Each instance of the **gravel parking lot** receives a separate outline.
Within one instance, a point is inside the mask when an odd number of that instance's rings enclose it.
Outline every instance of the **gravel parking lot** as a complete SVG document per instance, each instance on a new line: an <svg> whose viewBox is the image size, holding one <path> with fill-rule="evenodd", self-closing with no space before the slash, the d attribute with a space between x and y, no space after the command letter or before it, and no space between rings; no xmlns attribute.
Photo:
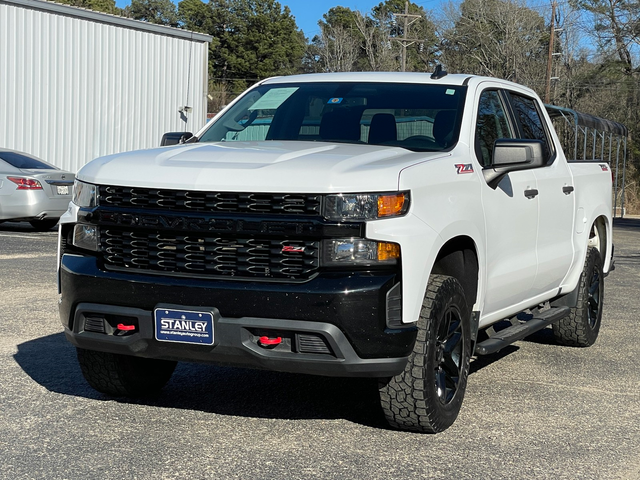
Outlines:
<svg viewBox="0 0 640 480"><path fill-rule="evenodd" d="M597 343L586 350L555 345L550 330L545 330L494 355L474 360L465 402L457 422L448 431L432 436L387 430L377 402L376 384L366 379L335 379L181 363L160 397L142 401L126 401L99 394L86 385L75 358L75 349L65 341L58 318L55 277L56 232L34 233L27 224L0 224L0 478L77 479L95 478L340 479L394 479L417 478L466 479L640 479L640 324L640 219L617 220L615 231L617 269L607 279L604 322Z"/></svg>

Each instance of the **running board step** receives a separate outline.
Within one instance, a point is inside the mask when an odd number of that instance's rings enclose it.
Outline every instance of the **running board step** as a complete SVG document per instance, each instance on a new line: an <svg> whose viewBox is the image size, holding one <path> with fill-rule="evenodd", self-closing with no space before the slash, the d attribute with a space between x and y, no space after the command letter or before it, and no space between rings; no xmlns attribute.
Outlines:
<svg viewBox="0 0 640 480"><path fill-rule="evenodd" d="M475 353L479 355L485 355L493 353L544 328L550 324L568 315L570 311L569 307L564 306L562 307L553 307L538 314L529 320L524 322L499 331L492 337L476 345Z"/></svg>

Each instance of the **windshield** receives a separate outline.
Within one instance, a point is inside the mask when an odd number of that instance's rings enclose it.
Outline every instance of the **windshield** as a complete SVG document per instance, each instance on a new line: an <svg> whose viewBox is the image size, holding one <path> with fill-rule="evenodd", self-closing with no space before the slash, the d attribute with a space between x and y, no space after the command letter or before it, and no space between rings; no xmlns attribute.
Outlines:
<svg viewBox="0 0 640 480"><path fill-rule="evenodd" d="M436 151L450 149L457 141L466 87L428 84L346 82L335 83L310 83L262 85L249 91L222 116L213 123L198 140L202 142L213 142L283 140L327 142L397 146L416 151Z"/></svg>

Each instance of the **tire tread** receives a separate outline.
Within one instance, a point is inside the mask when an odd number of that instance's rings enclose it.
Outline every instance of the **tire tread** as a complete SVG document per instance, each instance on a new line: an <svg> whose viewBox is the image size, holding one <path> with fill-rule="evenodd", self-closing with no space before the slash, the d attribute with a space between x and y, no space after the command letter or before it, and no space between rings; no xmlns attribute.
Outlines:
<svg viewBox="0 0 640 480"><path fill-rule="evenodd" d="M464 300L464 292L457 280L452 277L443 275L431 275L425 295L421 312L418 322L418 330L417 339L404 371L388 380L381 381L379 387L381 405L388 422L391 427L403 430L427 433L436 433L444 430L452 424L458 412L454 412L453 418L449 416L444 417L433 401L427 401L426 396L430 386L425 384L426 369L425 360L427 349L429 323L431 319L431 313L444 307L443 299L451 298L456 295L461 295ZM470 353L466 354L464 360L467 364L464 375L459 381L460 397L464 395ZM461 402L462 397L455 400Z"/></svg>
<svg viewBox="0 0 640 480"><path fill-rule="evenodd" d="M587 347L592 345L596 341L599 331L601 321L603 296L600 299L600 311L598 321L593 329L588 322L588 306L587 302L590 277L593 268L598 269L600 276L600 282L604 282L604 277L602 273L602 263L599 251L595 248L589 247L586 257L582 273L578 284L579 292L576 304L571 309L569 314L552 325L555 340L562 345L568 346Z"/></svg>

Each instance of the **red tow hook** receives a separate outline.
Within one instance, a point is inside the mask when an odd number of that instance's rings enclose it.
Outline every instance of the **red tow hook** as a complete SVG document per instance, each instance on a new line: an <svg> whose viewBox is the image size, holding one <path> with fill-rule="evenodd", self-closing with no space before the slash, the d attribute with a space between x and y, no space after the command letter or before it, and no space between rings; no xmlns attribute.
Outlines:
<svg viewBox="0 0 640 480"><path fill-rule="evenodd" d="M123 335L127 332L136 330L136 325L126 325L121 323L117 325L117 329L115 333L115 335Z"/></svg>
<svg viewBox="0 0 640 480"><path fill-rule="evenodd" d="M276 337L272 338L265 336L263 336L259 338L258 342L261 346L266 348L270 347L274 347L282 343L282 337Z"/></svg>

